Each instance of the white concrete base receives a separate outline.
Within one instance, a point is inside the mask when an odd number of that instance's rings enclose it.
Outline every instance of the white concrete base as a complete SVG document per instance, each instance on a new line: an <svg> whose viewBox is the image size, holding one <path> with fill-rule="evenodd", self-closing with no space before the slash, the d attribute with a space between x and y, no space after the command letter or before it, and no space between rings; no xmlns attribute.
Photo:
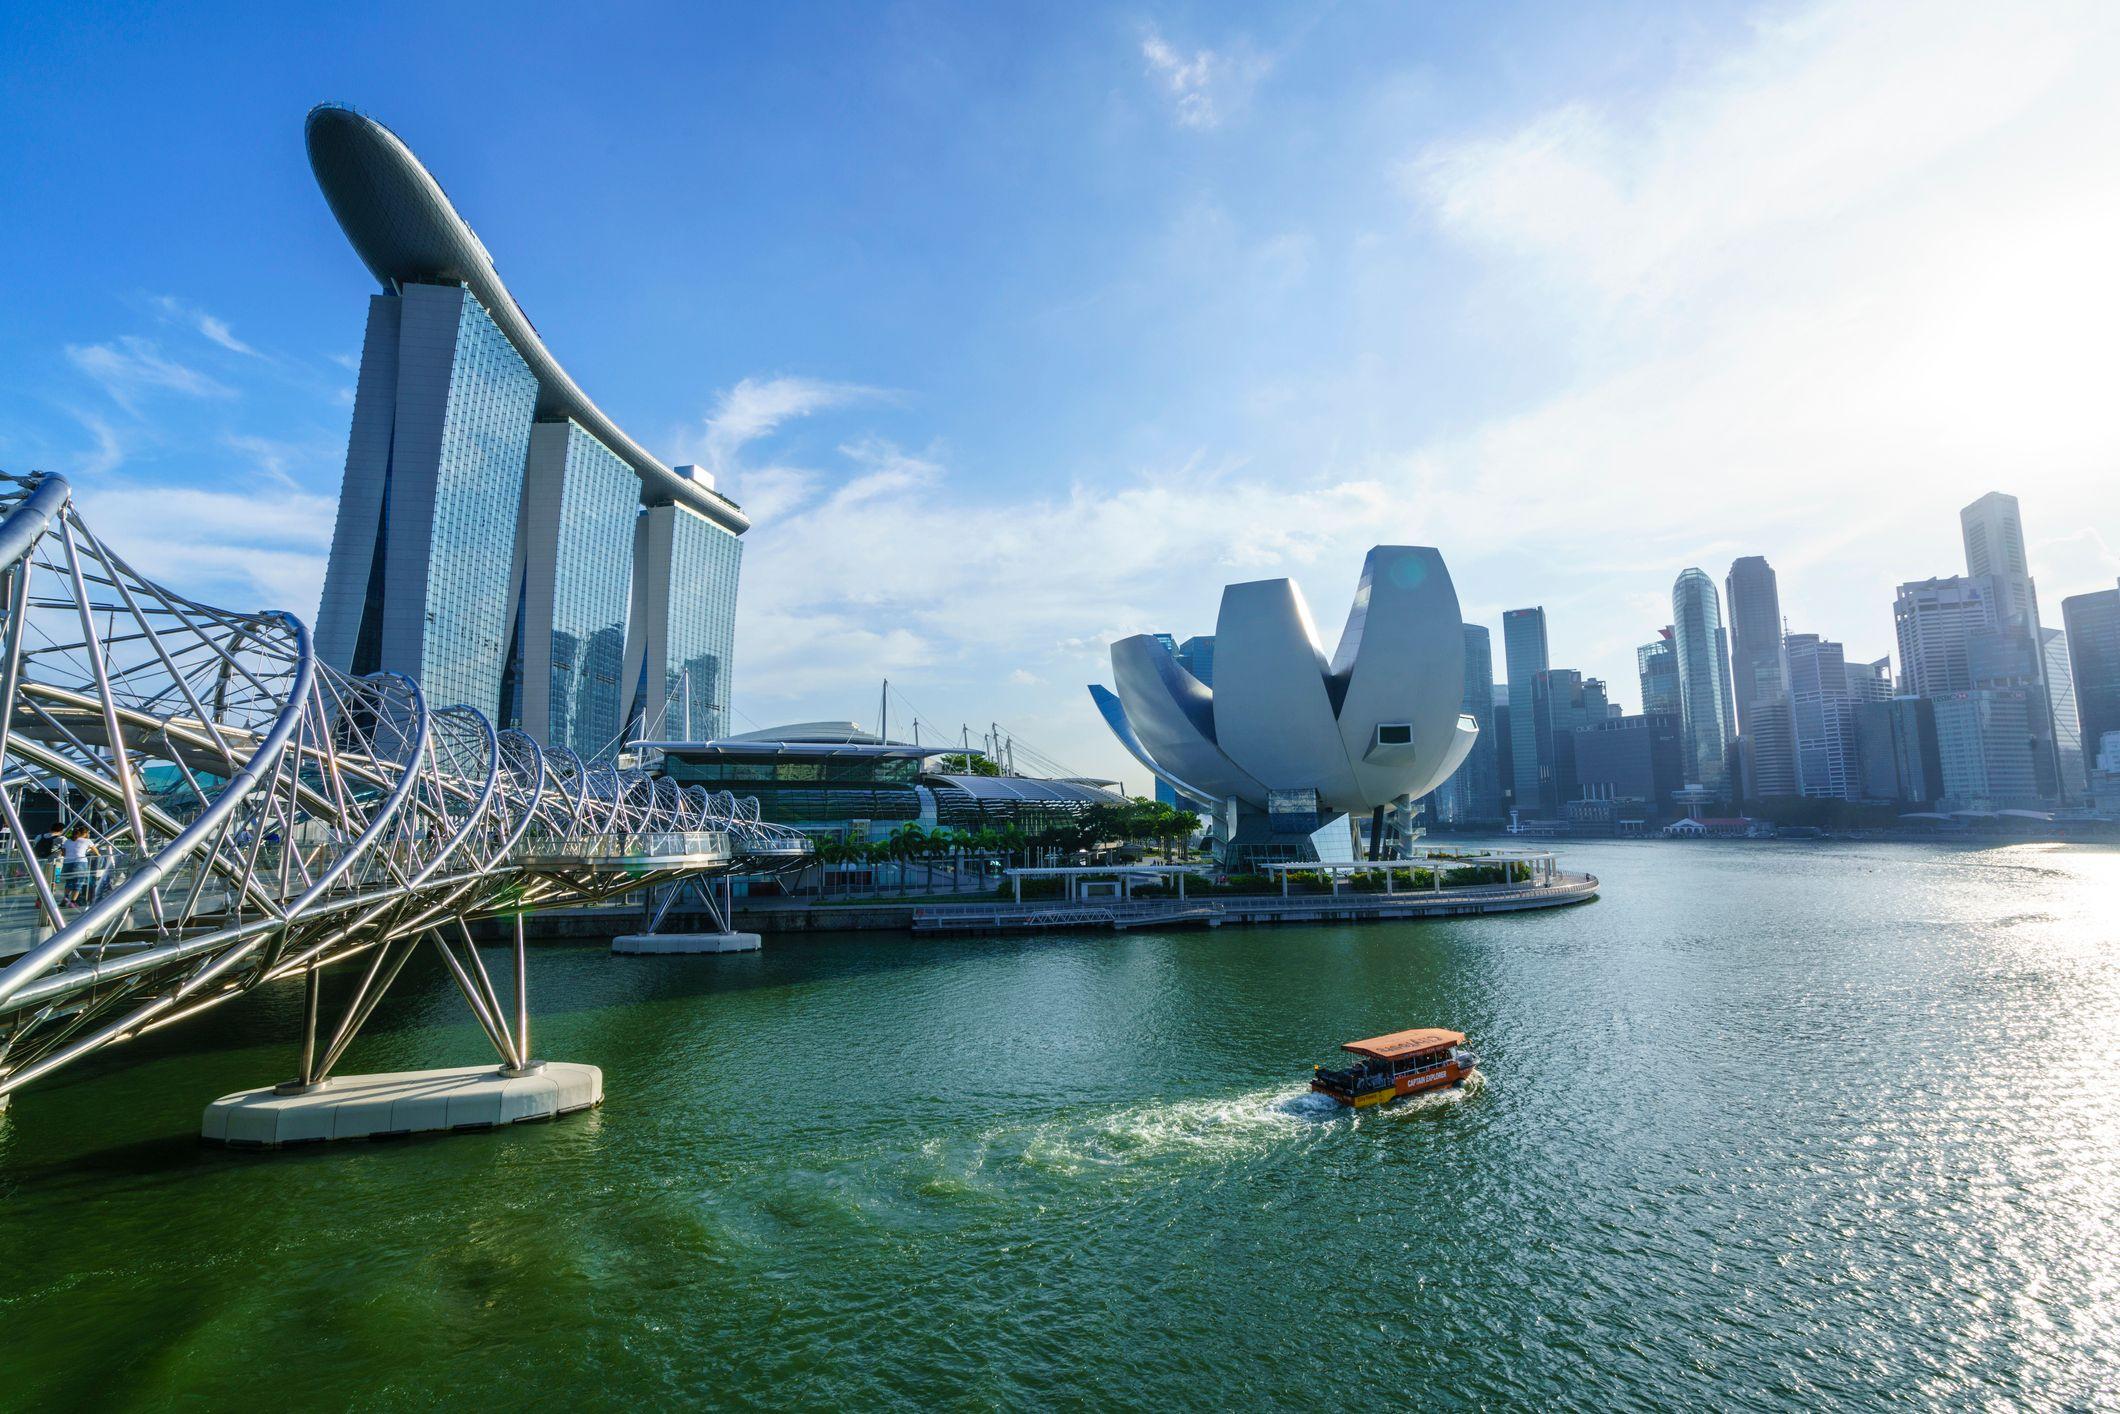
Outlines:
<svg viewBox="0 0 2120 1414"><path fill-rule="evenodd" d="M204 1110L202 1138L232 1146L274 1148L295 1144L458 1130L483 1130L525 1121L547 1119L600 1104L603 1097L600 1067L547 1061L534 1073L510 1077L491 1066L335 1077L307 1094L280 1094L272 1087L239 1092L216 1099Z"/></svg>
<svg viewBox="0 0 2120 1414"><path fill-rule="evenodd" d="M705 954L759 951L763 945L760 934L744 932L686 933L624 935L613 939L611 951L623 954Z"/></svg>

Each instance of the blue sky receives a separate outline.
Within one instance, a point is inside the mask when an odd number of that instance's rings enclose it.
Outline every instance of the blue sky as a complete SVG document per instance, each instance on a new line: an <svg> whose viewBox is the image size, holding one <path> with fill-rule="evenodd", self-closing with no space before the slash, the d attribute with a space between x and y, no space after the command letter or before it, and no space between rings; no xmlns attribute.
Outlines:
<svg viewBox="0 0 2120 1414"><path fill-rule="evenodd" d="M1665 622L1675 572L1763 552L1779 567L1791 628L1844 639L1852 658L1891 652L1891 585L1958 569L1955 508L1989 488L2020 495L2045 602L2120 575L2120 344L2119 20L2110 6L1817 1L1772 5L844 6L163 10L75 5L0 9L1 465L68 472L104 533L154 574L219 601L313 612L344 448L367 281L306 171L300 120L314 101L348 101L392 126L440 178L561 360L620 423L667 458L706 461L753 514L734 684L739 726L872 713L883 674L937 727L1000 721L1075 769L1133 775L1081 692L1121 633L1208 631L1224 581L1294 574L1331 641L1369 543L1439 545L1473 619L1546 603L1556 662L1604 676L1634 705L1633 648Z"/></svg>

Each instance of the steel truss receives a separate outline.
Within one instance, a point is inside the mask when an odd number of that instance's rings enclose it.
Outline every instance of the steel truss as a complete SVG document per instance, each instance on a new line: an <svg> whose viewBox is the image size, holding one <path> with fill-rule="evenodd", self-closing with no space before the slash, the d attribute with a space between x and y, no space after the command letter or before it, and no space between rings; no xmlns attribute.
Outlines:
<svg viewBox="0 0 2120 1414"><path fill-rule="evenodd" d="M305 1024L297 1086L325 1081L414 951L433 945L506 1068L532 1067L522 916L533 909L598 901L691 879L796 866L809 849L800 834L759 820L756 803L632 770L590 765L462 706L430 707L416 682L393 673L355 679L318 661L306 625L289 613L235 613L179 596L137 573L87 528L60 477L0 475L0 828L0 957L19 952L0 972L0 1099L70 1061L193 1015L268 980L305 977ZM466 924L513 915L513 1005L504 1005ZM32 821L86 830L94 849L78 866L39 856ZM358 958L358 975L323 1031L323 970Z"/></svg>

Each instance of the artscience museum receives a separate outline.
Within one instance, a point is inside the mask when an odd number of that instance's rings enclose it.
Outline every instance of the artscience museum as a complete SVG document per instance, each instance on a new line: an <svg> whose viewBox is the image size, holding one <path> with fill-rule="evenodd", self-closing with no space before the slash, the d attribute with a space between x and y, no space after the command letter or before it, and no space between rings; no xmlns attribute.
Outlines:
<svg viewBox="0 0 2120 1414"><path fill-rule="evenodd" d="M1092 685L1090 692L1119 741L1156 777L1207 814L1217 851L1228 865L1314 859L1396 858L1414 840L1413 802L1451 777L1479 735L1475 719L1461 712L1464 646L1458 598L1439 551L1428 547L1378 546L1370 551L1336 651L1328 659L1300 589L1286 578L1227 586L1216 621L1214 686L1199 682L1154 635L1135 635L1111 645L1115 689Z"/></svg>

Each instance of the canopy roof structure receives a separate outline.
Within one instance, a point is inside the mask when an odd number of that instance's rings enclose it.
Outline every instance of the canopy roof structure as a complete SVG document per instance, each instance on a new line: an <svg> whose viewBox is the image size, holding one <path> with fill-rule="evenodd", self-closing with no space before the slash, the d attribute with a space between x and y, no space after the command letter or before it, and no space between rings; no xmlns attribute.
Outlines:
<svg viewBox="0 0 2120 1414"><path fill-rule="evenodd" d="M390 294L409 283L461 283L475 296L529 367L538 382L537 416L541 420L571 419L631 466L641 479L646 504L680 504L739 535L751 524L734 502L649 454L592 402L556 360L501 279L489 253L428 170L390 129L348 107L325 103L310 110L304 138L314 174L333 213L363 263Z"/></svg>
<svg viewBox="0 0 2120 1414"><path fill-rule="evenodd" d="M931 783L948 786L982 802L992 801L1084 805L1122 805L1128 803L1125 797L1113 791L1079 781L1023 777L935 774L927 778Z"/></svg>
<svg viewBox="0 0 2120 1414"><path fill-rule="evenodd" d="M1341 1049L1349 1053L1380 1060L1398 1060L1425 1052L1462 1044L1466 1039L1462 1032L1438 1028L1420 1028L1406 1030L1343 1044Z"/></svg>

